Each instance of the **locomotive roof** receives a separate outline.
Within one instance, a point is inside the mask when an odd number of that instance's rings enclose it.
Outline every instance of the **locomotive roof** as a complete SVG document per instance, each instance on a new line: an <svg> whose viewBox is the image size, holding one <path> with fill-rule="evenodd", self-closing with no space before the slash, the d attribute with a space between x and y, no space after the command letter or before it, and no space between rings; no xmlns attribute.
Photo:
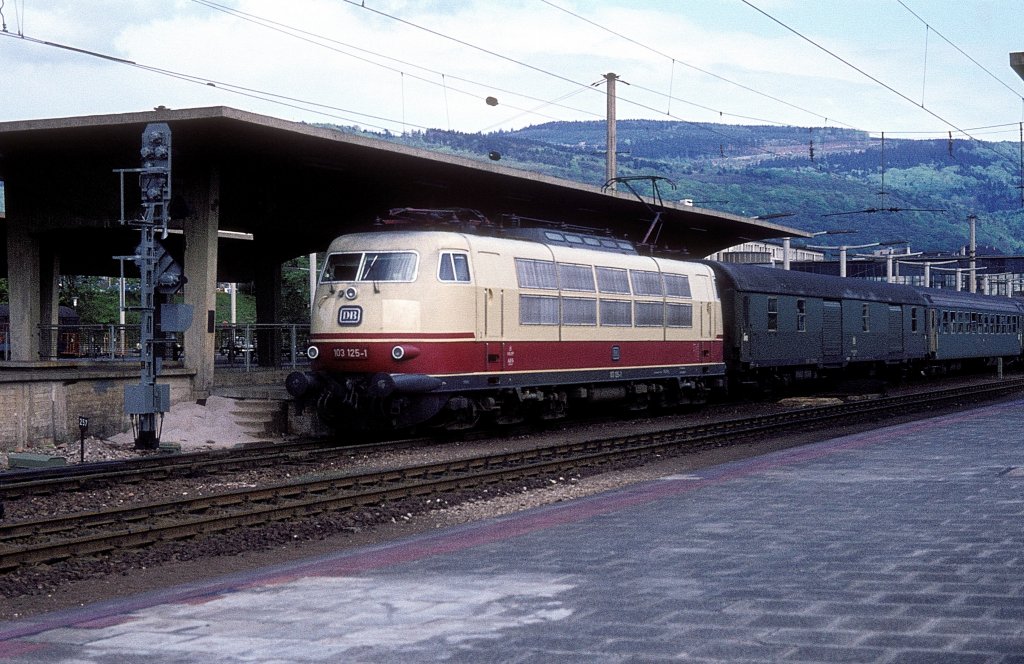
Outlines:
<svg viewBox="0 0 1024 664"><path fill-rule="evenodd" d="M903 285L853 278L847 278L752 265L707 261L719 277L727 279L737 290L762 293L797 296L819 297L833 299L856 299L894 303L927 305L926 299L917 290Z"/></svg>

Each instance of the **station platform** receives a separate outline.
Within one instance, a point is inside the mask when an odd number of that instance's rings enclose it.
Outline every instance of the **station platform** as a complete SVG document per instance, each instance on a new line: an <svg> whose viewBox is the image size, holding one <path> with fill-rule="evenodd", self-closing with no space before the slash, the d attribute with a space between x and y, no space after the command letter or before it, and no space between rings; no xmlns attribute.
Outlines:
<svg viewBox="0 0 1024 664"><path fill-rule="evenodd" d="M1019 424L1024 401L1017 401L885 428L662 479L629 488L367 548L0 625L0 660L17 664L45 662L468 662L751 662L1024 663L1024 428Z"/></svg>

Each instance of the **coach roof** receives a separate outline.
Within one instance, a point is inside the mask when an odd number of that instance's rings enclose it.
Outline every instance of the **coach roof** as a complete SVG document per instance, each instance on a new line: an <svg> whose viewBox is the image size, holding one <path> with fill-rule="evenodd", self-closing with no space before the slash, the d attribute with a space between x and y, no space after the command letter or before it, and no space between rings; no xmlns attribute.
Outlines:
<svg viewBox="0 0 1024 664"><path fill-rule="evenodd" d="M906 286L877 281L824 275L750 265L715 262L709 262L717 276L729 282L736 291L796 296L818 297L828 299L852 299L927 306L927 301L917 290Z"/></svg>

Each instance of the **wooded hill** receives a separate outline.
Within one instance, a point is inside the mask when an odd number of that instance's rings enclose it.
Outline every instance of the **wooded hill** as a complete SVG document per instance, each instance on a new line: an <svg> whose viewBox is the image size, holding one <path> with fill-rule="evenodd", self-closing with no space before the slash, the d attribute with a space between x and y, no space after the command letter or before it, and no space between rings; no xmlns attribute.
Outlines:
<svg viewBox="0 0 1024 664"><path fill-rule="evenodd" d="M1016 142L893 139L849 129L727 125L670 121L622 120L617 123L619 176L654 175L670 179L659 186L664 200L691 199L697 206L750 216L793 213L776 223L810 231L856 229L858 234L817 238L816 244L860 244L877 241L910 240L912 250L954 252L967 243L969 214L978 216L978 242L1006 254L1024 254L1024 211L1021 204L1021 146ZM478 134L434 130L384 137L421 148L485 160L492 151L501 154L500 164L600 186L604 181L605 123L595 122L553 122L513 131ZM945 210L936 212L911 211L906 208ZM841 214L870 208L881 211Z"/></svg>

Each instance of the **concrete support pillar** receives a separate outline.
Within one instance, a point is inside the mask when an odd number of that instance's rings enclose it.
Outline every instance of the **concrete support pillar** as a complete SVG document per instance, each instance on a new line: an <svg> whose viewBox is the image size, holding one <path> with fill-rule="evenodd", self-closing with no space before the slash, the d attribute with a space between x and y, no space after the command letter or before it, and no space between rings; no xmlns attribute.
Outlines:
<svg viewBox="0 0 1024 664"><path fill-rule="evenodd" d="M266 262L257 267L254 282L256 305L256 320L258 325L266 325L278 323L280 319L282 300L281 292L282 272L282 264ZM280 340L278 330L258 329L257 336L257 353L261 367L277 367L280 363Z"/></svg>
<svg viewBox="0 0 1024 664"><path fill-rule="evenodd" d="M190 213L184 223L185 250L184 261L184 274L188 278L184 290L184 301L193 306L193 321L191 327L184 333L185 367L195 371L193 382L194 399L207 398L212 390L214 377L216 286L220 196L220 173L216 167L212 167L207 176L196 188Z"/></svg>
<svg viewBox="0 0 1024 664"><path fill-rule="evenodd" d="M18 362L38 361L40 351L38 328L41 320L40 299L40 243L28 232L28 221L13 214L7 218L7 241L9 308L10 314L9 331L11 347L11 360Z"/></svg>
<svg viewBox="0 0 1024 664"><path fill-rule="evenodd" d="M58 352L59 334L57 328L59 320L59 298L60 264L59 257L55 253L44 246L40 251L40 272L39 287L40 309L40 329L43 333L40 338L40 345L47 342L50 348L41 348L45 358L52 359L56 357Z"/></svg>

